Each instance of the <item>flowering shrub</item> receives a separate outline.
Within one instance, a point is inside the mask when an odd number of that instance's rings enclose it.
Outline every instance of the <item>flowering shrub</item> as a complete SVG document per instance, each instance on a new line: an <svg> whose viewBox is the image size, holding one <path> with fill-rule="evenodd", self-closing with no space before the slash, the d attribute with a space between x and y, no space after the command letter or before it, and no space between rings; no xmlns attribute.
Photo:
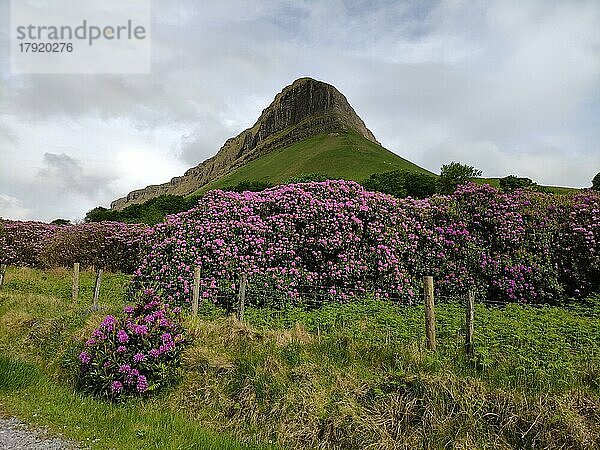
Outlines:
<svg viewBox="0 0 600 450"><path fill-rule="evenodd" d="M4 231L0 236L0 262L20 266L43 267L71 266L75 262L79 262L83 268L92 266L114 271L132 272L139 262L142 245L151 228L141 225L124 224L117 222L88 223L73 225L58 226L37 222L2 221Z"/></svg>
<svg viewBox="0 0 600 450"><path fill-rule="evenodd" d="M101 267L107 270L131 273L139 263L141 246L150 229L143 225L127 224L116 222L99 222L97 223L85 223L72 226L63 226L56 230L51 239L48 239L41 252L41 258L47 267L64 266L72 266L73 263L78 262L84 267Z"/></svg>
<svg viewBox="0 0 600 450"><path fill-rule="evenodd" d="M424 200L396 199L380 193L368 192L355 182L328 181L280 186L259 192L210 192L190 211L167 217L165 222L157 225L149 242L148 252L134 275L132 290L152 288L163 295L167 301L182 304L190 300L194 266L202 268L201 295L215 301L232 294L240 272L247 274L254 289L271 289L285 292L291 300L306 292L333 294L342 301L372 290L377 296L408 300L418 297L422 275L435 275L437 292L442 295L464 295L467 289L474 288L491 299L528 302L556 302L565 295L585 295L598 284L600 230L598 216L600 196L592 193L561 197L521 190L507 195L488 185L466 184L447 196L435 196Z"/></svg>
<svg viewBox="0 0 600 450"><path fill-rule="evenodd" d="M59 227L54 225L31 221L18 221L0 220L3 230L0 234L0 262L12 265L36 267L42 267L41 253L46 243Z"/></svg>
<svg viewBox="0 0 600 450"><path fill-rule="evenodd" d="M100 326L92 333L79 357L81 363L80 386L89 393L117 400L129 397L143 395L171 382L176 375L181 352L185 344L184 330L180 318L180 307L171 308L149 290L145 294L145 301L138 303L136 307L126 306L122 317L106 316Z"/></svg>

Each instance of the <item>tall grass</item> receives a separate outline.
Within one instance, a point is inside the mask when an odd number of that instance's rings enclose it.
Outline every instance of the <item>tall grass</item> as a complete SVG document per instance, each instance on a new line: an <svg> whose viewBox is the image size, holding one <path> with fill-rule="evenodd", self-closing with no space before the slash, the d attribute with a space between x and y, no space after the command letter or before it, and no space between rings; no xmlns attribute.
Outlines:
<svg viewBox="0 0 600 450"><path fill-rule="evenodd" d="M151 400L114 406L77 394L71 389L77 372L74 363L79 344L104 316L90 310L85 301L73 306L69 290L63 292L59 285L71 283L68 272L45 272L10 269L5 290L0 292L0 400L2 409L30 421L46 424L76 439L94 441L93 447L140 448L244 448L235 442L273 442L285 448L345 449L452 448L555 448L598 449L600 440L600 307L594 306L584 311L555 308L530 308L514 305L503 308L477 307L475 315L476 356L472 361L464 357L462 335L464 312L458 304L437 306L438 351L433 353L424 349L423 312L421 307L404 307L374 300L307 311L296 308L277 310L247 308L245 323L240 323L212 305L202 304L199 317L186 319L194 344L185 352L182 378L178 385ZM106 274L115 292L100 299L107 311L122 307L119 278ZM25 286L34 286L31 294Z"/></svg>

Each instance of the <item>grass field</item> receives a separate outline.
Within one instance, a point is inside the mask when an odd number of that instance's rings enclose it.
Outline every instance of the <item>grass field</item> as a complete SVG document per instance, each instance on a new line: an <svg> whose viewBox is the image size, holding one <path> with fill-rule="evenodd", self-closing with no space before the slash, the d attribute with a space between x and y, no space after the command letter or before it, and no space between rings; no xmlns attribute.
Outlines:
<svg viewBox="0 0 600 450"><path fill-rule="evenodd" d="M579 188L565 187L555 186L541 186L547 189L551 193L559 195L564 195L576 193L582 190ZM474 181L479 184L488 184L496 188L500 188L500 178L478 178Z"/></svg>
<svg viewBox="0 0 600 450"><path fill-rule="evenodd" d="M49 425L51 430L90 444L92 448L262 448L271 441L282 448L358 449L369 448L488 448L492 449L551 448L598 449L600 438L600 307L598 298L581 308L532 308L514 305L496 309L477 304L475 319L476 357L470 361L463 353L464 311L460 305L437 305L438 350L434 353L424 349L423 310L368 299L349 305L332 305L308 312L297 308L282 310L247 308L247 322L240 323L212 305L203 305L198 318L187 318L187 327L194 341L185 353L181 382L148 401L134 401L118 407L76 393L73 389L76 373L75 359L81 342L108 312L120 310L127 277L108 273L101 297L102 313L89 311L92 274L82 275L83 296L78 306L71 303L69 272L10 268L4 289L0 293L0 409L35 424Z"/></svg>

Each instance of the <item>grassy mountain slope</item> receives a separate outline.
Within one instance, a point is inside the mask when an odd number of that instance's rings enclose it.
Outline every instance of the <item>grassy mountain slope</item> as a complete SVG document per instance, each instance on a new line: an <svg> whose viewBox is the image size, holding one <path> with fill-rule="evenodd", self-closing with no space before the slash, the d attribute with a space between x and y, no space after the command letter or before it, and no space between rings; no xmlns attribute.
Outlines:
<svg viewBox="0 0 600 450"><path fill-rule="evenodd" d="M320 134L279 149L248 163L230 174L220 178L202 187L194 194L200 194L212 189L216 189L234 185L242 181L266 181L274 184L282 182L292 177L312 173L317 173L325 175L331 178L340 178L359 181L367 178L373 173L383 172L399 169L413 170L426 173L430 172L393 153L379 145L368 140L353 131L339 133Z"/></svg>
<svg viewBox="0 0 600 450"><path fill-rule="evenodd" d="M559 195L563 195L576 193L582 190L579 188L541 185L541 187L547 189L547 193L548 192ZM493 187L500 189L500 178L476 178L474 181L479 184L487 184Z"/></svg>
<svg viewBox="0 0 600 450"><path fill-rule="evenodd" d="M339 178L348 180L363 181L372 174L386 172L398 169L408 170L436 175L429 171L364 138L356 132L347 131L338 133L327 133L319 134L276 150L244 165L235 171L204 186L191 195L198 195L214 189L220 189L233 186L243 181L261 181L276 184L281 183L293 177L313 173L325 175L329 178ZM578 191L580 189L552 186L544 186L551 192L558 194L566 194ZM499 178L477 178L476 182L500 188Z"/></svg>

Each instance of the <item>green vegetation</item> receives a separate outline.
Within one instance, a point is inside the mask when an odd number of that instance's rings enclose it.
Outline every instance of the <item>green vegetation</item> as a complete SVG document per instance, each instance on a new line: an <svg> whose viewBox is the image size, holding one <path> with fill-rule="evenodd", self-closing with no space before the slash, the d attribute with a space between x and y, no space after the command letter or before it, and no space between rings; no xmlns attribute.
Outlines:
<svg viewBox="0 0 600 450"><path fill-rule="evenodd" d="M122 301L128 276L106 273L101 294L101 311L95 312L90 310L91 299L88 295L92 274L84 271L80 279L82 294L76 306L70 300L70 274L63 270L42 271L23 268L10 268L7 274L7 281L0 293L0 410L5 414L13 414L32 424L49 427L51 431L82 442L94 449L186 448L227 449L260 449L268 447L260 445L242 444L233 438L213 432L172 409L165 409L165 398L145 402L132 401L122 406L100 401L76 392L74 388L78 371L77 356L81 343L100 322L105 314L116 314L122 307Z"/></svg>
<svg viewBox="0 0 600 450"><path fill-rule="evenodd" d="M188 448L243 450L266 448L262 446L241 444L233 439L208 431L179 413L165 410L162 404L150 402L135 402L122 406L113 405L80 395L67 385L53 380L36 365L0 355L0 410L19 417L28 423L48 427L53 432L84 443L90 449L136 449L143 448L177 449Z"/></svg>
<svg viewBox="0 0 600 450"><path fill-rule="evenodd" d="M477 305L475 316L476 357L470 362L463 353L464 310L458 304L442 304L437 307L438 352L424 350L422 306L404 307L387 302L371 300L307 311L296 307L283 310L247 308L247 323L239 323L208 303L201 306L199 318L187 318L187 327L194 341L183 356L184 374L178 385L146 402L132 401L120 407L77 394L72 389L77 372L75 363L79 343L97 326L104 314L120 309L126 276L107 274L101 296L102 313L88 311L89 299L85 294L78 306L71 303L69 272L9 268L5 287L0 293L0 408L31 423L50 426L53 431L88 443L93 448L246 448L223 435L245 442L272 441L286 448L358 449L367 448L552 448L599 449L600 434L600 296L577 309L512 305L500 309ZM82 283L86 286L92 274L83 274Z"/></svg>
<svg viewBox="0 0 600 450"><path fill-rule="evenodd" d="M59 218L50 222L50 224L55 225L69 225L71 224L70 220Z"/></svg>
<svg viewBox="0 0 600 450"><path fill-rule="evenodd" d="M592 189L595 190L600 191L600 172L596 174L592 181Z"/></svg>
<svg viewBox="0 0 600 450"><path fill-rule="evenodd" d="M499 184L501 189L505 192L511 192L515 190L530 187L536 185L531 179L523 177L517 177L513 175L509 175L499 180Z"/></svg>
<svg viewBox="0 0 600 450"><path fill-rule="evenodd" d="M105 208L100 206L93 209L88 212L85 217L85 222L116 221L130 223L143 223L153 225L163 221L166 215L189 210L197 203L199 197L195 196L188 197L173 195L162 195L138 204L130 205L120 211Z"/></svg>
<svg viewBox="0 0 600 450"><path fill-rule="evenodd" d="M399 198L403 198L409 196L415 198L425 198L435 194L437 187L437 181L435 176L423 173L403 170L396 170L388 172L372 174L369 178L362 183L365 188L372 191L376 191L386 193Z"/></svg>
<svg viewBox="0 0 600 450"><path fill-rule="evenodd" d="M353 132L321 134L273 151L257 159L246 164L231 174L218 179L201 188L196 194L200 194L212 189L217 189L232 186L243 181L260 181L279 184L293 177L301 176L305 174L320 174L330 178L362 181L374 173L385 172L396 169L402 169L426 173L431 173L378 145Z"/></svg>
<svg viewBox="0 0 600 450"><path fill-rule="evenodd" d="M453 162L441 166L440 175L438 179L439 188L438 189L441 194L449 194L453 192L457 186L472 181L475 177L480 177L482 173L481 170L475 168L467 165L452 161Z"/></svg>
<svg viewBox="0 0 600 450"><path fill-rule="evenodd" d="M250 181L246 180L240 182L233 186L224 187L223 190L236 192L253 191L253 192L260 191L272 187L273 185L272 183L264 181Z"/></svg>

